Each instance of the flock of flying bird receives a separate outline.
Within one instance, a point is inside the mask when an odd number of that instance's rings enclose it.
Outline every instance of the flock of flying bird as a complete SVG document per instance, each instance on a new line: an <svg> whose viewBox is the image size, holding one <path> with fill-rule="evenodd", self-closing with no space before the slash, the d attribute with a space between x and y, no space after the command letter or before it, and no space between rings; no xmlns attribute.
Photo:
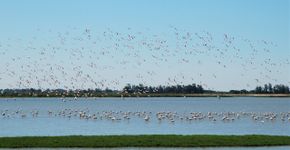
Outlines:
<svg viewBox="0 0 290 150"><path fill-rule="evenodd" d="M0 40L0 82L1 88L33 88L45 90L49 88L54 89L93 89L98 88L103 89L107 88L119 90L124 87L127 83L149 85L167 85L188 84L195 83L200 84L207 89L211 89L216 80L227 80L228 76L223 75L230 74L238 81L242 80L248 83L238 83L233 81L232 87L238 86L248 88L253 88L266 82L275 83L283 82L289 85L290 81L275 78L280 74L285 74L285 70L280 69L290 67L290 57L286 53L285 58L275 58L273 49L277 49L277 44L264 40L252 40L239 36L233 36L229 34L224 34L219 36L215 36L211 33L206 31L198 32L192 32L179 29L175 27L171 26L166 33L157 33L149 29L142 31L136 31L131 28L126 29L121 32L115 31L109 28L102 31L86 28L82 29L74 27L67 28L67 30L60 32L51 30L45 31L46 30L37 29L32 37L28 38L9 38Z"/></svg>
<svg viewBox="0 0 290 150"><path fill-rule="evenodd" d="M99 32L88 28L83 29L72 27L60 32L50 30L46 31L38 29L31 38L9 38L0 40L0 88L33 88L45 90L48 88L53 89L93 89L98 88L103 89L107 88L119 90L128 83L152 86L163 85L182 85L194 83L200 84L207 89L211 89L212 85L206 81L226 80L228 76L223 77L224 74L232 74L238 81L243 80L249 83L239 83L241 87L251 88L266 82L276 83L283 82L277 75L286 73L280 68L286 68L290 66L290 55L286 53L285 58L275 58L273 49L277 49L278 45L272 42L264 40L251 40L243 37L226 34L215 36L211 33L206 31L198 32L185 31L171 26L166 33L156 33L149 29L142 31L136 31L131 28L118 32L109 28ZM87 109L66 109L55 111L48 111L42 115L40 110L35 110L28 112L20 109L15 111L0 110L2 119L36 117L43 116L54 117L77 118L87 120L104 120L115 121L135 119L143 119L146 123L154 120L171 122L182 121L192 121L201 120L230 122L241 119L250 118L254 121L259 122L285 121L290 122L290 112L275 113L271 112L260 113L252 112L210 112L206 113L198 112L185 113L169 112L109 111L94 112ZM236 82L231 85L237 86Z"/></svg>

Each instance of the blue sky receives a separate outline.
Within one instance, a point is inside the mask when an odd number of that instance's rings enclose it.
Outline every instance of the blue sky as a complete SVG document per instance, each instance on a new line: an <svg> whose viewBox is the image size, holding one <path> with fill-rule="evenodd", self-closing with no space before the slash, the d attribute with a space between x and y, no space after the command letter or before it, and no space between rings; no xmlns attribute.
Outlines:
<svg viewBox="0 0 290 150"><path fill-rule="evenodd" d="M100 34L108 29L125 34L132 32L143 32L147 38L158 35L171 42L170 50L174 51L176 42L172 29L177 28L180 33L184 33L188 32L201 34L205 32L211 33L216 41L215 46L221 46L222 37L226 34L236 37L236 44L240 46L243 51L239 54L246 59L236 61L236 65L228 61L231 56L221 58L224 63L229 66L225 71L217 68L216 63L209 54L213 56L215 52L211 52L207 55L200 54L193 56L187 56L182 53L177 53L169 57L185 58L189 60L195 60L188 64L180 64L176 63L174 58L163 64L157 67L149 63L139 68L129 68L121 70L115 69L108 71L98 71L104 75L103 79L110 87L109 80L114 78L120 82L120 87L128 83L137 83L141 82L137 75L145 72L141 71L152 69L154 72L158 72L153 78L154 82L150 83L151 78L144 77L144 80L148 80L148 84L165 84L169 77L178 76L178 80L186 84L191 82L190 78L195 78L194 82L200 83L218 90L236 89L243 88L252 88L259 84L270 82L277 83L290 84L290 65L287 63L290 58L290 2L286 0L239 0L235 1L227 0L221 0L217 1L209 0L185 0L181 1L175 0L147 0L97 1L89 0L85 1L77 0L51 0L47 1L39 0L28 0L24 1L8 0L2 0L0 7L0 16L1 20L0 29L0 44L3 45L0 51L9 51L4 55L0 56L3 69L7 63L13 66L8 69L8 72L14 71L22 73L19 69L20 63L31 63L30 61L20 62L10 62L16 56L21 57L29 53L22 51L23 46L29 45L29 41L33 41L30 45L39 49L47 45L46 40L52 45L57 45L57 34L67 32L71 33L67 37L77 36L82 30L89 29L95 34ZM249 39L259 47L259 41L263 40L274 43L276 46L269 47L272 53L263 53L263 49L255 55L254 61L257 65L251 67L246 65L246 72L240 68L240 65L246 63L247 59L251 57L252 49L248 48L243 41L243 39ZM9 87L15 87L19 77L17 76L10 76L3 70L1 76L4 79L0 80L1 88ZM273 80L264 77L266 73L265 66L259 65L263 62L270 57L272 63L277 64L274 66L268 66ZM99 63L101 67L117 65L109 61L110 57L104 57ZM65 58L66 53L63 48L58 51L59 58L54 58L57 63L62 57L64 62L71 61ZM66 46L67 50L81 47L88 44L79 44ZM145 55L152 55L144 49L142 54L146 60L153 61L152 58ZM127 56L116 51L115 55L125 58ZM86 73L93 76L94 72L83 68ZM88 59L83 59L79 61L85 65ZM125 78L115 75L119 73L129 77ZM138 61L133 58L128 57L132 63ZM110 40L102 40L109 46ZM43 76L40 71L36 71L36 75ZM31 52L31 57L40 57ZM38 63L52 63L44 60ZM217 74L218 78L212 78L213 74ZM127 53L131 53L130 50L122 49ZM254 79L259 79L261 82L256 83ZM277 69L281 72L272 73ZM69 63L62 64L69 67ZM181 79L184 74L186 79ZM71 72L68 68L65 72ZM16 40L21 39L22 43ZM281 61L283 65L278 65ZM200 78L200 73L204 76ZM75 85L81 81L76 81ZM164 69L169 66L169 69Z"/></svg>

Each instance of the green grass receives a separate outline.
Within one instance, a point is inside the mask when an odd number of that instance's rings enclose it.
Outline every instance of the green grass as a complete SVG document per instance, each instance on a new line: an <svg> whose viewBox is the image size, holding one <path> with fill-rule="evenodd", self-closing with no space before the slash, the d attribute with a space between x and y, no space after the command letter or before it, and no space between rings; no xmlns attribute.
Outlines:
<svg viewBox="0 0 290 150"><path fill-rule="evenodd" d="M45 137L4 137L0 138L0 148L21 148L44 147L48 148L65 147L85 147L89 148L96 147L221 147L228 146L226 147L239 146L275 146L290 145L290 136L278 136L256 135L245 135L241 136L225 135L185 135L187 136L179 135L122 135L118 136L67 136Z"/></svg>

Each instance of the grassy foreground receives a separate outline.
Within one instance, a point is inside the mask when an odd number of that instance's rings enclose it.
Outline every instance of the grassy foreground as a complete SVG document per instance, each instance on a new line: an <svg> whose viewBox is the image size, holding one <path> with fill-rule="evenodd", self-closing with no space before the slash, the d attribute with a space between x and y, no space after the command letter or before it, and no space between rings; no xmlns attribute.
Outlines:
<svg viewBox="0 0 290 150"><path fill-rule="evenodd" d="M65 147L85 147L89 148L96 147L211 147L234 146L273 146L290 145L290 136L278 136L256 135L230 136L222 135L185 135L187 136L179 135L122 135L120 136L67 136L45 137L4 137L0 138L0 148L21 148L44 147L48 148Z"/></svg>

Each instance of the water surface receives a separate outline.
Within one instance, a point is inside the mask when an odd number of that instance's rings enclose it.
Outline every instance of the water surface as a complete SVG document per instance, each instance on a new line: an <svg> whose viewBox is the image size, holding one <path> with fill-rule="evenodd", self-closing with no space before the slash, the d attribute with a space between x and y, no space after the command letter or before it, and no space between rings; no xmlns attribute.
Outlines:
<svg viewBox="0 0 290 150"><path fill-rule="evenodd" d="M290 135L290 120L286 116L285 120L281 120L281 113L290 113L290 98L267 98L239 97L223 98L220 100L216 98L169 98L127 98L123 99L119 98L80 98L76 100L70 99L61 100L60 98L0 98L0 113L5 112L5 116L0 116L0 136L48 136L71 135L119 135L128 134L132 135L139 134L212 134L233 135L256 134L279 135ZM239 113L247 112L256 114L271 113L277 114L277 118L273 120L258 119L254 121L251 115L246 116L242 116L238 119L227 121L221 120L222 116L215 121L210 120L206 118L189 121L185 119L191 112L206 114L209 112L224 113L228 113L232 112ZM90 115L96 114L97 119L81 119L77 116L68 117L68 113L64 115L60 112L67 111L80 111L85 112ZM156 112L162 112L178 114L178 116L183 116L184 119L174 118L174 121L166 119L161 121L156 118ZM105 112L113 112L113 116L121 119L113 121L104 117L101 120L100 116ZM144 112L144 114L134 114L128 119L123 119L121 113L125 112L138 113ZM143 119L146 113L150 116L150 120L146 121ZM37 116L32 115L37 111ZM52 114L47 113L52 111Z"/></svg>

